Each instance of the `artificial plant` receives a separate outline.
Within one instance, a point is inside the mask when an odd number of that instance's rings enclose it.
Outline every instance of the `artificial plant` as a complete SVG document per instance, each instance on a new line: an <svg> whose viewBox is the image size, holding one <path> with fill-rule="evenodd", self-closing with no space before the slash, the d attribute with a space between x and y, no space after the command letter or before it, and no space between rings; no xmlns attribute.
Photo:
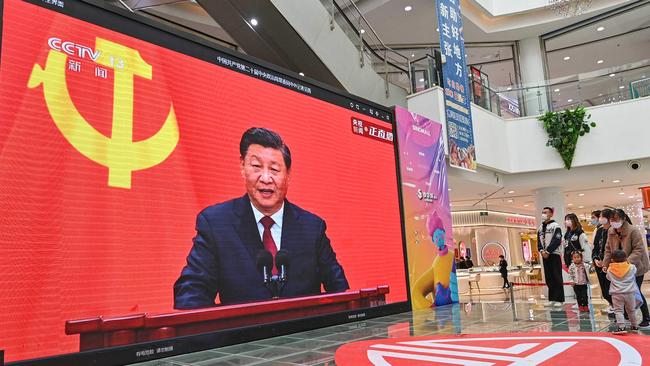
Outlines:
<svg viewBox="0 0 650 366"><path fill-rule="evenodd" d="M538 118L543 124L543 126L548 135L548 140L545 146L552 146L557 150L561 157L567 170L571 169L572 162L579 137L583 136L590 132L591 128L596 127L596 123L590 121L591 116L581 105L572 110L568 109L563 111L553 112L548 112Z"/></svg>

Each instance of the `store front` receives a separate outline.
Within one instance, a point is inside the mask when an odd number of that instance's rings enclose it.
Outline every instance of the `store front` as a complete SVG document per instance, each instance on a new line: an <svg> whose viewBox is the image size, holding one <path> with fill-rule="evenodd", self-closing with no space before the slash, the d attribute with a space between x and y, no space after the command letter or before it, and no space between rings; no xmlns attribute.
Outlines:
<svg viewBox="0 0 650 366"><path fill-rule="evenodd" d="M469 280L473 281L473 288L488 289L501 288L503 284L498 268L499 256L503 255L508 262L509 280L513 282L528 282L541 280L541 270L536 234L536 219L532 216L499 212L487 211L466 211L452 212L453 232L454 241L456 245L457 273L460 293L469 293ZM461 257L470 257L474 266L468 269L464 267Z"/></svg>

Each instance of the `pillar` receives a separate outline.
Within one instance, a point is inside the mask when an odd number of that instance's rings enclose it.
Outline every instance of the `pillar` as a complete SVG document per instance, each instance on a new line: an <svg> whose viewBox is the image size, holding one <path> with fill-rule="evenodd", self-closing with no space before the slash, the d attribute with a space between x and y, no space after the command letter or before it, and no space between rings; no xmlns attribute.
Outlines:
<svg viewBox="0 0 650 366"><path fill-rule="evenodd" d="M545 54L541 41L539 37L532 37L519 41L519 63L522 86L525 88L522 91L523 105L527 115L531 116L545 113L549 109L548 90L544 85L546 78L544 64Z"/></svg>
<svg viewBox="0 0 650 366"><path fill-rule="evenodd" d="M555 211L553 219L563 227L565 212L565 195L559 187L550 187L546 188L542 188L535 191L535 198L536 216L539 224L541 221L541 212L544 207L552 207Z"/></svg>

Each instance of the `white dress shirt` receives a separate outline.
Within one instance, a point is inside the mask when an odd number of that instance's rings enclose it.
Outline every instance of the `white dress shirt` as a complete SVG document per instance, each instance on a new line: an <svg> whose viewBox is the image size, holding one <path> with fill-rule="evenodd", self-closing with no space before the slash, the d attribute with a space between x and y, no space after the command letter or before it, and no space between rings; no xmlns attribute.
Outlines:
<svg viewBox="0 0 650 366"><path fill-rule="evenodd" d="M273 219L274 223L270 229L272 237L276 245L278 252L281 248L281 240L284 206L284 202L280 209L270 217ZM263 243L264 226L260 221L265 215L258 210L251 202L251 206L253 211L260 237Z"/></svg>

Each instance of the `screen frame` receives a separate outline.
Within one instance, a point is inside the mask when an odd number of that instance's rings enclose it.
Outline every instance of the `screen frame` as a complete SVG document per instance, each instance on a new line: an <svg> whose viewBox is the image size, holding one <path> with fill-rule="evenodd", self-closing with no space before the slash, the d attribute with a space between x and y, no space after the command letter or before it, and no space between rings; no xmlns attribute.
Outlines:
<svg viewBox="0 0 650 366"><path fill-rule="evenodd" d="M402 250L403 254L404 281L408 300L369 308L364 308L310 317L236 328L195 335L171 338L163 340L56 355L41 358L13 361L6 365L49 365L72 364L115 365L142 362L272 337L340 324L358 322L372 318L411 311L411 299L407 252L405 243L404 216L397 135L395 133L393 143L399 212ZM97 0L65 0L64 8L57 7L40 0L19 0L80 20L177 52L238 72L245 72L216 63L215 55L219 55L247 64L303 85L311 86L314 93L305 95L348 109L352 112L379 119L391 125L392 131L397 131L394 110L307 77L248 55L243 54L180 29L145 18ZM137 351L173 346L173 351L146 356L136 356ZM0 57L2 50L3 17L5 1L0 0ZM381 113L382 119L369 112L370 108ZM245 73L249 76L271 83L267 80ZM271 84L300 92L276 83ZM2 66L0 58L0 71Z"/></svg>

